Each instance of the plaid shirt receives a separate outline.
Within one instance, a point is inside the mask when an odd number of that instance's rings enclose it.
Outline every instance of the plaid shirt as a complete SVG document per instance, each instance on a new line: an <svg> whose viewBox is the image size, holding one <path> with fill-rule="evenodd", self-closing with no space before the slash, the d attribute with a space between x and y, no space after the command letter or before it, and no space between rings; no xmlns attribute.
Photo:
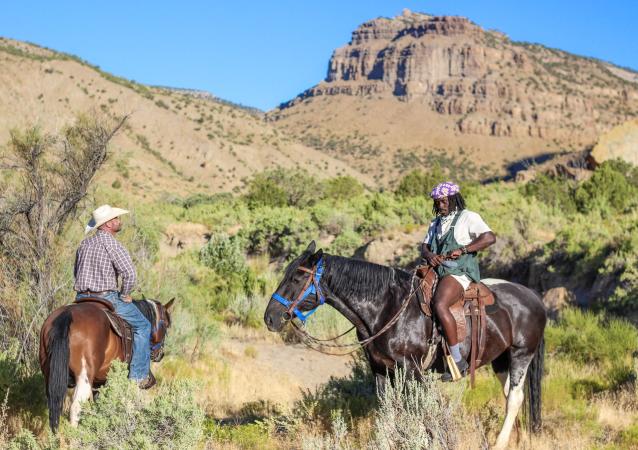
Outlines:
<svg viewBox="0 0 638 450"><path fill-rule="evenodd" d="M75 281L74 290L78 292L90 291L97 292L118 290L118 276L121 276L122 283L121 296L129 296L136 283L136 272L128 251L110 233L99 230L94 235L83 240L77 250L74 271Z"/></svg>

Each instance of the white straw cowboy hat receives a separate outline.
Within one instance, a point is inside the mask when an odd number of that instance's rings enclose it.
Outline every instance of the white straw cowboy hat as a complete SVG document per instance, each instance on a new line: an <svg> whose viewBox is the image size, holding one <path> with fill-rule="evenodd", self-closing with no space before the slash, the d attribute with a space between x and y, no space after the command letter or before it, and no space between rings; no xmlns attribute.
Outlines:
<svg viewBox="0 0 638 450"><path fill-rule="evenodd" d="M108 221L125 214L129 214L129 211L119 208L112 207L107 204L101 206L94 210L92 214L92 218L86 226L85 229L85 235L92 231L96 229Z"/></svg>

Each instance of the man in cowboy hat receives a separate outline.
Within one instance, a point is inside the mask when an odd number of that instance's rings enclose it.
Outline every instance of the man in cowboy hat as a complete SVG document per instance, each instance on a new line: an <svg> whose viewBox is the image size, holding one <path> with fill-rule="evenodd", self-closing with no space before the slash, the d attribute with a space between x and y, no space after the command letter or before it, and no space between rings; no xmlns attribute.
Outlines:
<svg viewBox="0 0 638 450"><path fill-rule="evenodd" d="M430 195L433 200L433 212L437 217L432 221L427 234L422 244L422 255L428 264L436 268L439 279L433 301L435 312L443 328L451 354L460 372L464 375L469 365L461 356L457 335L456 322L449 308L461 298L471 281L480 282L480 276L477 256L477 252L495 243L496 237L480 215L465 208L465 202L460 192L459 186L451 182L445 182L437 185L432 191ZM445 381L452 381L452 375L448 372L441 377Z"/></svg>
<svg viewBox="0 0 638 450"><path fill-rule="evenodd" d="M121 229L120 215L128 214L127 210L112 207L108 205L103 205L93 211L92 218L85 229L85 235L97 229L95 234L84 239L77 250L74 270L75 282L74 288L77 293L77 298L88 297L101 297L112 303L116 312L131 325L133 332L133 351L130 367L129 378L136 380L141 388L148 388L155 384L155 380L150 370L150 346L151 324L132 302L131 294L136 282L136 272L128 251L114 237ZM118 289L118 277L121 278L121 288Z"/></svg>

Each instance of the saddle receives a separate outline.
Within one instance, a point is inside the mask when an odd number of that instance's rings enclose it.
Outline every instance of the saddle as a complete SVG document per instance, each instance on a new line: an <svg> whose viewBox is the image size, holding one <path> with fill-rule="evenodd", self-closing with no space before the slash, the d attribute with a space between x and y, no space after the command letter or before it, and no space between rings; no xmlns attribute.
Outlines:
<svg viewBox="0 0 638 450"><path fill-rule="evenodd" d="M459 342L463 342L467 335L467 318L469 315L471 322L471 337L470 364L471 384L474 385L474 375L476 367L480 365L485 348L486 328L487 323L486 315L495 311L495 307L487 309L488 306L495 306L495 296L488 287L482 283L472 282L464 292L464 296L451 306L450 310L456 322L457 330L457 335ZM430 266L426 265L418 267L416 272L419 285L416 291L422 311L428 316L433 317L431 303L438 279L437 272Z"/></svg>
<svg viewBox="0 0 638 450"><path fill-rule="evenodd" d="M96 297L86 297L88 298L75 299L74 304L90 303L100 308L108 318L111 328L120 339L124 353L123 361L130 365L132 356L133 336L131 326L115 312L113 305L108 301L104 299Z"/></svg>

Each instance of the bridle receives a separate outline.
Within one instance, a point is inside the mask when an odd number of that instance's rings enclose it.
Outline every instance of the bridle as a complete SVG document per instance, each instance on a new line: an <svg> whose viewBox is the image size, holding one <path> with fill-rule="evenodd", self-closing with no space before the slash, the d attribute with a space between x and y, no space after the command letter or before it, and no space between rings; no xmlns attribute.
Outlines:
<svg viewBox="0 0 638 450"><path fill-rule="evenodd" d="M293 301L286 298L276 292L270 297L286 307L286 317L289 321L295 315L303 323L322 305L325 303L325 298L321 290L320 282L324 269L324 264L322 257L314 267L310 269L300 266L296 269L309 274L305 282L303 287L296 299ZM317 296L319 303L316 307L304 314L298 307L304 301L313 293Z"/></svg>
<svg viewBox="0 0 638 450"><path fill-rule="evenodd" d="M325 298L320 287L320 282L324 267L323 257L321 258L316 265L311 269L300 266L296 269L310 274L297 298L293 301L289 300L275 292L271 298L287 307L285 315L287 320L291 320L293 312L299 318L304 325L307 318L315 312L321 305L325 303ZM411 272L410 287L410 291L403 301L400 308L390 320L375 334L364 339L351 344L323 344L324 342L333 341L343 336L351 331L354 327L334 338L328 339L317 339L298 327L294 322L291 322L296 331L311 342L325 346L335 348L353 348L353 350L343 354L344 355L352 353L362 347L364 347L386 332L396 323L403 312L404 312L415 293L415 283L416 269ZM316 294L320 304L305 314L298 309L298 305L306 299L310 294ZM319 349L313 347L306 342L303 342L310 348L322 353L326 353Z"/></svg>
<svg viewBox="0 0 638 450"><path fill-rule="evenodd" d="M159 357L162 353L164 346L165 338L167 333L169 320L166 315L166 311L164 307L159 307L155 302L151 300L152 305L155 311L156 318L155 323L152 325L151 334L152 339L157 342L151 346L151 356L155 358Z"/></svg>

